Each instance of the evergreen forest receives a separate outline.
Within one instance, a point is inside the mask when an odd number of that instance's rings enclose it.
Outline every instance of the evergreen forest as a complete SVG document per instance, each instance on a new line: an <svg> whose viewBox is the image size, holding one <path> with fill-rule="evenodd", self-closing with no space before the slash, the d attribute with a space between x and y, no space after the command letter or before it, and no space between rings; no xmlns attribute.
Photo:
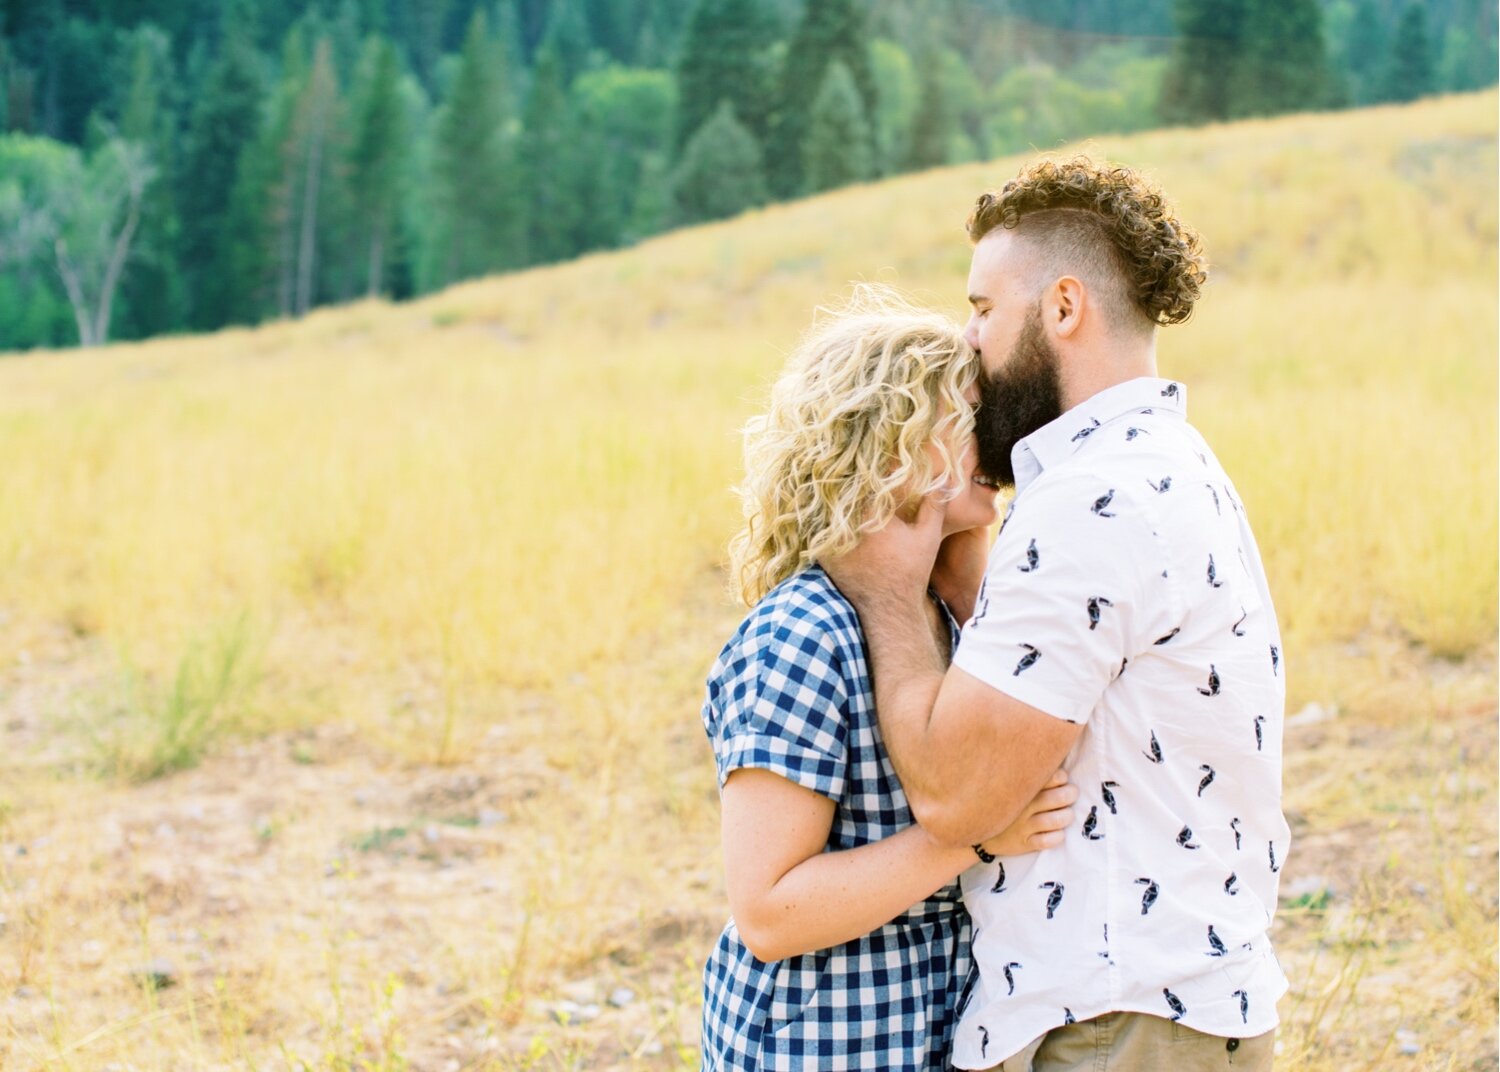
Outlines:
<svg viewBox="0 0 1500 1072"><path fill-rule="evenodd" d="M0 350L86 345L298 316L317 306L371 296L402 300L466 279L627 245L664 230L858 182L1102 134L1298 111L1346 108L1479 88L1496 82L1496 10L1492 0L948 0L66 0L0 0Z"/></svg>

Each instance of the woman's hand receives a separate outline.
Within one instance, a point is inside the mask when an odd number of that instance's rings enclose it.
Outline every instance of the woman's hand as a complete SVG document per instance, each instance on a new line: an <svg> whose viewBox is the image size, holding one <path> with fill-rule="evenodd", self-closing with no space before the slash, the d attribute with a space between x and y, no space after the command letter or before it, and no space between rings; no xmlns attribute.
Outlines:
<svg viewBox="0 0 1500 1072"><path fill-rule="evenodd" d="M1011 856L1022 855L1061 845L1075 817L1071 805L1077 801L1079 794L1077 786L1070 783L1066 771L1059 769L1030 802L1016 820L997 836L982 843L980 848L996 856Z"/></svg>
<svg viewBox="0 0 1500 1072"><path fill-rule="evenodd" d="M942 539L930 578L931 587L949 608L958 622L965 625L974 614L977 595L986 570L990 546L990 532L987 525L953 533Z"/></svg>

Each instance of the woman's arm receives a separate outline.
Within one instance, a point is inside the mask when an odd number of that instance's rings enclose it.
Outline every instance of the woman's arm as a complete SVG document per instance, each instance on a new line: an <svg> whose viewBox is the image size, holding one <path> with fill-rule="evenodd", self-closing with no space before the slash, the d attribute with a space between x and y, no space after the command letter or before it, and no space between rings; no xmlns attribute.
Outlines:
<svg viewBox="0 0 1500 1072"><path fill-rule="evenodd" d="M876 929L932 894L977 861L973 849L938 845L916 825L885 839L847 851L824 852L834 815L834 802L771 771L743 767L729 774L722 793L722 825L728 898L742 941L759 960L770 962L848 942ZM997 855L1019 855L1060 844L1073 816L1070 807L1079 793L1059 771L1011 827L984 847Z"/></svg>

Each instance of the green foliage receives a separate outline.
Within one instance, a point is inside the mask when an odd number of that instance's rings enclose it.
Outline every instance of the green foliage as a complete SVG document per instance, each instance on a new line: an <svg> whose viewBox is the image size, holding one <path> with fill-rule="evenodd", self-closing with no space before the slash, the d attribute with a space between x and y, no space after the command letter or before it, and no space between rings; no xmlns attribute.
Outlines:
<svg viewBox="0 0 1500 1072"><path fill-rule="evenodd" d="M856 0L807 0L802 17L790 41L779 79L779 98L766 143L767 178L771 191L778 196L793 196L804 187L805 175L801 152L804 144L809 116L808 102L816 98L831 63L842 62L848 69L859 94L864 113L868 116L874 110L876 101L863 14Z"/></svg>
<svg viewBox="0 0 1500 1072"><path fill-rule="evenodd" d="M1391 50L1384 83L1384 98L1393 101L1410 101L1434 90L1434 64L1424 8L1418 3L1408 3L1401 17L1392 40Z"/></svg>
<svg viewBox="0 0 1500 1072"><path fill-rule="evenodd" d="M681 221L688 223L727 217L764 202L767 193L760 149L753 136L736 118L727 101L689 141L673 178L673 198Z"/></svg>
<svg viewBox="0 0 1500 1072"><path fill-rule="evenodd" d="M247 617L243 616L186 645L170 683L157 682L126 663L125 706L106 726L88 726L99 765L104 773L138 783L195 766L220 739L244 727L259 678L258 661Z"/></svg>
<svg viewBox="0 0 1500 1072"><path fill-rule="evenodd" d="M676 93L675 81L667 71L612 67L586 73L573 84L570 107L577 123L579 152L575 166L579 169L588 216L585 234L589 246L613 246L634 241L660 230L668 220L666 162L671 146Z"/></svg>
<svg viewBox="0 0 1500 1072"><path fill-rule="evenodd" d="M347 166L361 239L360 246L367 254L364 275L366 293L376 295L384 289L385 269L396 222L403 149L407 136L404 110L400 96L400 69L394 47L385 39L373 38L367 43L362 78L355 107L354 133Z"/></svg>
<svg viewBox="0 0 1500 1072"><path fill-rule="evenodd" d="M1236 85L1240 43L1252 0L1174 0L1174 19L1178 34L1173 44L1171 60L1163 81L1159 112L1165 121L1187 123L1227 119L1235 112L1232 88Z"/></svg>
<svg viewBox="0 0 1500 1072"><path fill-rule="evenodd" d="M1277 114L1319 107L1325 102L1329 89L1321 10L1317 0L1252 0L1248 7L1234 73L1230 113L1235 117Z"/></svg>
<svg viewBox="0 0 1500 1072"><path fill-rule="evenodd" d="M676 71L679 94L676 141L679 150L725 100L730 102L739 118L762 144L768 132L774 96L772 51L778 27L759 0L698 0L689 19Z"/></svg>
<svg viewBox="0 0 1500 1072"><path fill-rule="evenodd" d="M902 170L910 152L910 140L916 111L919 88L917 74L910 56L898 43L879 37L871 45L872 72L876 90L876 101L871 123L873 140L875 172L881 175L892 175Z"/></svg>
<svg viewBox="0 0 1500 1072"><path fill-rule="evenodd" d="M233 270L231 245L225 232L225 222L242 152L257 141L261 121L262 86L258 62L249 39L234 35L228 39L218 60L213 64L196 99L184 147L182 172L177 176L181 224L178 261L187 284L188 323L198 329L213 329L229 321L237 307L236 291L239 285Z"/></svg>
<svg viewBox="0 0 1500 1072"><path fill-rule="evenodd" d="M542 47L525 112L520 142L520 162L524 193L524 214L528 257L534 262L549 262L564 259L581 251L587 245L589 162L581 152L577 131L568 103L563 62L550 46Z"/></svg>
<svg viewBox="0 0 1500 1072"><path fill-rule="evenodd" d="M955 142L961 137L962 129L960 110L961 103L952 80L945 76L945 65L939 55L929 53L917 64L920 75L916 112L909 140L908 166L916 170L939 166L952 160Z"/></svg>
<svg viewBox="0 0 1500 1072"><path fill-rule="evenodd" d="M1379 99L1382 78L1387 50L1386 30L1374 0L1359 0L1354 7L1342 48L1342 65L1347 74L1350 99L1357 104L1366 104Z"/></svg>
<svg viewBox="0 0 1500 1072"><path fill-rule="evenodd" d="M483 12L477 12L471 22L452 89L437 120L434 167L437 196L436 226L441 250L438 280L453 281L525 262L524 236L520 230L520 186L516 172L514 139L510 131L511 114L501 52L488 37Z"/></svg>
<svg viewBox="0 0 1500 1072"><path fill-rule="evenodd" d="M1152 120L1150 108L1162 70L1162 61L1132 60L1122 65L1117 88L1086 87L1045 65L1033 65L1009 71L992 89L989 96L989 141L992 152L1007 153L1029 149L1047 150L1081 137L1106 133L1123 133L1148 126Z"/></svg>
<svg viewBox="0 0 1500 1072"><path fill-rule="evenodd" d="M802 152L807 192L818 192L869 179L872 172L870 131L858 92L848 68L836 61L829 66L822 86L812 105L807 133Z"/></svg>

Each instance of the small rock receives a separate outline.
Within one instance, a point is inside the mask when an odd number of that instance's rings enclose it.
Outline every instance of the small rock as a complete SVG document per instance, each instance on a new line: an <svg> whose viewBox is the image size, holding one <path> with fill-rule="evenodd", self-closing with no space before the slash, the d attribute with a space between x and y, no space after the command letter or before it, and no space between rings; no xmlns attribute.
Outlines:
<svg viewBox="0 0 1500 1072"><path fill-rule="evenodd" d="M13 994L15 998L23 1000L31 998L35 995L35 991L26 985L22 985L15 988Z"/></svg>
<svg viewBox="0 0 1500 1072"><path fill-rule="evenodd" d="M569 999L577 1003L584 1004L598 1001L598 983L590 978L565 984L560 987L561 992Z"/></svg>
<svg viewBox="0 0 1500 1072"><path fill-rule="evenodd" d="M597 1018L600 1014L601 1010L599 1005L595 1003L580 1003L568 1000L557 1002L552 1011L553 1020L563 1025L587 1023Z"/></svg>
<svg viewBox="0 0 1500 1072"><path fill-rule="evenodd" d="M440 830L436 824L428 824L423 831L423 837L429 844L434 844L441 840L442 835Z"/></svg>
<svg viewBox="0 0 1500 1072"><path fill-rule="evenodd" d="M477 826L484 828L491 827L503 824L509 821L509 817L505 813L495 809L484 808L479 811L477 818Z"/></svg>
<svg viewBox="0 0 1500 1072"><path fill-rule="evenodd" d="M1409 1029L1401 1028L1394 1033L1399 1053L1404 1056L1415 1056L1421 1053L1422 1047L1417 1034Z"/></svg>
<svg viewBox="0 0 1500 1072"><path fill-rule="evenodd" d="M1315 702L1306 704L1297 714L1286 718L1286 725L1290 727L1298 727L1318 724L1337 718L1339 710L1336 704L1323 705Z"/></svg>
<svg viewBox="0 0 1500 1072"><path fill-rule="evenodd" d="M612 1007L622 1008L632 1003L636 997L634 991L627 987L618 987L611 991L608 997L608 1002Z"/></svg>
<svg viewBox="0 0 1500 1072"><path fill-rule="evenodd" d="M177 968L168 958L159 957L131 968L129 973L132 978L154 990L164 989L176 984L178 980Z"/></svg>

